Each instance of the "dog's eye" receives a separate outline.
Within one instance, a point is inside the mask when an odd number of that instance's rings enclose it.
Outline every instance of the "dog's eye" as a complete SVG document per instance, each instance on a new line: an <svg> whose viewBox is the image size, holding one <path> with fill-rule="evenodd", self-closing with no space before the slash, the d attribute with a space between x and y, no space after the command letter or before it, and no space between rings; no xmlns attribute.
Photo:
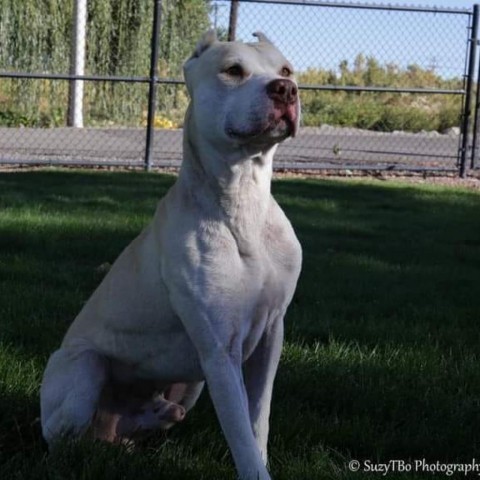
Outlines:
<svg viewBox="0 0 480 480"><path fill-rule="evenodd" d="M226 69L225 72L227 74L230 76L235 77L242 77L244 74L243 68L240 65L236 64Z"/></svg>
<svg viewBox="0 0 480 480"><path fill-rule="evenodd" d="M287 68L286 66L282 68L280 72L280 75L284 77L289 77L293 74L292 70L288 67Z"/></svg>

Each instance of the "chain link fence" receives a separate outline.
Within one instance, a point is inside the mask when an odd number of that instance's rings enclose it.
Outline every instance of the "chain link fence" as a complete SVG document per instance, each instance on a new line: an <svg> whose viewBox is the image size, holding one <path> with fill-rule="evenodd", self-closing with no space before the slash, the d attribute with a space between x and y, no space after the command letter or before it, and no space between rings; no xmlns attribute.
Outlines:
<svg viewBox="0 0 480 480"><path fill-rule="evenodd" d="M252 32L262 30L294 64L301 90L303 127L299 136L281 145L276 156L276 168L301 169L441 170L465 172L466 167L475 167L477 150L476 133L480 128L472 103L480 101L474 80L478 21L478 10L415 7L306 0L205 1L201 0L86 0L41 2L25 1L22 6L0 1L0 164L114 165L147 167L178 166L181 160L183 115L189 99L181 77L181 67L203 31L214 27L220 39L252 40Z"/></svg>

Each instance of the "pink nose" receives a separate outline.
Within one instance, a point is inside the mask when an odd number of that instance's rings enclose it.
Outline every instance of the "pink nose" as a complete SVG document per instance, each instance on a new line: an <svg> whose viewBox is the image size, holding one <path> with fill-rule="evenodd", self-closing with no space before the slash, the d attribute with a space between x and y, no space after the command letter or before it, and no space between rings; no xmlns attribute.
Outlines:
<svg viewBox="0 0 480 480"><path fill-rule="evenodd" d="M286 105L295 103L297 99L298 90L296 86L292 81L285 79L276 79L267 84L266 88L268 97L275 101L280 102Z"/></svg>

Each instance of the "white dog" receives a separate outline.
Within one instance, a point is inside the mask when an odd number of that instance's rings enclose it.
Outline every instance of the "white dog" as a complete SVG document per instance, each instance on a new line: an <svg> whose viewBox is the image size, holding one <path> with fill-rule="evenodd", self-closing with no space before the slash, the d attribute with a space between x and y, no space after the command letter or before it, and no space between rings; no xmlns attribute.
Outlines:
<svg viewBox="0 0 480 480"><path fill-rule="evenodd" d="M124 250L68 330L60 348L49 358L41 388L41 416L43 435L50 445L63 436L78 436L90 430L97 437L112 441L123 441L142 431L168 427L182 419L198 398L205 381L241 479L270 479L266 466L270 406L273 384L282 348L284 315L293 295L301 268L301 248L291 225L270 193L273 157L277 144L298 131L300 105L291 65L261 32L256 43L218 42L211 31L205 35L183 68L191 103L186 114L184 130L184 159L178 180L158 206L152 223Z"/></svg>

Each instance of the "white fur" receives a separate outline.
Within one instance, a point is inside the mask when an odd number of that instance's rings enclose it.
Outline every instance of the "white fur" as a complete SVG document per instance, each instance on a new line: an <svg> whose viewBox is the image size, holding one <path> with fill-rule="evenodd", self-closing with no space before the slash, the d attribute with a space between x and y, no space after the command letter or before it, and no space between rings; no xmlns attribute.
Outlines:
<svg viewBox="0 0 480 480"><path fill-rule="evenodd" d="M94 429L99 437L109 439L126 435L115 427L123 415L123 424L143 429L171 426L172 405L180 408L178 416L193 406L206 380L214 406L234 459L239 476L243 479L270 479L266 468L269 413L273 383L281 352L283 337L283 318L293 295L301 265L301 249L290 223L270 193L273 154L277 143L293 132L286 132L284 123L271 122L274 103L266 94L266 84L281 77L282 67L289 63L268 40L252 44L218 42L207 34L185 66L186 81L192 100L185 119L183 164L178 180L159 204L152 223L124 250L70 327L59 350L51 356L45 372L41 390L42 433L50 444L65 434L81 435L99 418ZM234 78L224 71L232 62L242 64L246 75ZM132 404L141 407L141 414L128 412ZM298 128L299 102L295 123ZM152 409L159 402L163 408Z"/></svg>

